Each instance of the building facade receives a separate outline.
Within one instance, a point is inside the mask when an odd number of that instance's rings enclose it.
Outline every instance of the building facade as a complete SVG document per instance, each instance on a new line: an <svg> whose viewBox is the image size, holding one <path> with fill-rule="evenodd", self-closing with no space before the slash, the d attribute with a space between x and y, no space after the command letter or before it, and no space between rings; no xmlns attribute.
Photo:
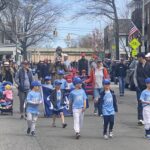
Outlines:
<svg viewBox="0 0 150 150"><path fill-rule="evenodd" d="M145 27L145 34L143 38L145 42L145 50L146 54L148 52L150 52L150 0L132 0L130 4L129 3L129 7L131 12L131 18L134 23L141 32L142 34L142 5L144 1L144 11L145 11L144 15L145 19L144 17Z"/></svg>
<svg viewBox="0 0 150 150"><path fill-rule="evenodd" d="M125 57L130 56L130 48L128 46L128 35L131 22L131 20L129 19L119 19L119 49L120 57ZM113 59L115 59L116 53L115 39L114 32L115 31L114 26L112 23L111 25L107 26L104 30L104 45L105 53L105 57Z"/></svg>

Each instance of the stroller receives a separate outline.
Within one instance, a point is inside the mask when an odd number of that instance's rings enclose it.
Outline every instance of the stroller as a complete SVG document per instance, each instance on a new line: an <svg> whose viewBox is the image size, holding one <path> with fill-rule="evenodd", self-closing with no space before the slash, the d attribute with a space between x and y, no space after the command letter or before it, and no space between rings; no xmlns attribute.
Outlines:
<svg viewBox="0 0 150 150"><path fill-rule="evenodd" d="M5 82L1 84L0 87L0 110L1 114L6 113L11 113L12 116L13 114L13 100L9 99L7 99L3 93L5 90L5 86L8 85L12 86L12 83L10 82Z"/></svg>

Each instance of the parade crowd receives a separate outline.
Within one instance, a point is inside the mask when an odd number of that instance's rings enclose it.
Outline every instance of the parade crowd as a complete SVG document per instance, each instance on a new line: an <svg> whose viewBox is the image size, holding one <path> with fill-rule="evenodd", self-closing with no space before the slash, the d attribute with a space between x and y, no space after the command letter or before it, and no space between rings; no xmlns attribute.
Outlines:
<svg viewBox="0 0 150 150"><path fill-rule="evenodd" d="M49 100L50 106L52 110L52 127L57 127L55 122L58 116L60 117L62 124L62 128L66 128L67 124L65 121L65 114L64 109L67 104L68 107L67 112L73 115L75 135L76 139L80 139L81 129L83 125L85 111L89 107L88 103L89 95L92 95L93 99L94 107L93 111L94 115L98 115L103 117L103 133L104 139L108 139L113 137L113 132L115 121L115 115L118 111L117 99L115 93L111 87L111 81L118 82L119 84L119 89L120 97L125 96L125 91L127 71L133 64L135 65L134 70L133 78L135 86L137 97L137 111L138 125L144 125L145 129L145 137L150 139L150 65L149 58L143 53L139 53L136 60L135 57L132 61L128 62L123 58L118 61L103 60L99 59L95 54L91 60L86 60L86 53L81 53L81 59L77 61L71 62L69 60L69 56L66 54L62 55L62 50L59 46L56 50L55 58L55 62L45 59L44 61L40 61L38 64L34 64L30 63L26 60L19 66L11 61L5 61L1 66L0 79L3 86L3 90L1 99L3 99L2 103L6 102L7 103L13 101L12 85L16 86L18 90L18 94L20 102L20 119L27 119L27 134L30 135L35 136L36 123L38 119L39 111L39 105L44 104L42 87L47 88L48 92L47 96Z"/></svg>

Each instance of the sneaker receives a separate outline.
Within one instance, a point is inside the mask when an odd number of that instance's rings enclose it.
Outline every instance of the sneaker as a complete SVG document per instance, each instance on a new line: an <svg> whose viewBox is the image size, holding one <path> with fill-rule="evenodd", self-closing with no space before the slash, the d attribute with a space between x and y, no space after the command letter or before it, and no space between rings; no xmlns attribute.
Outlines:
<svg viewBox="0 0 150 150"><path fill-rule="evenodd" d="M65 122L63 125L62 123L62 128L66 128L67 126L67 124Z"/></svg>
<svg viewBox="0 0 150 150"><path fill-rule="evenodd" d="M32 131L31 134L33 136L35 136L35 131Z"/></svg>
<svg viewBox="0 0 150 150"><path fill-rule="evenodd" d="M79 139L80 137L80 133L76 133L76 139Z"/></svg>
<svg viewBox="0 0 150 150"><path fill-rule="evenodd" d="M104 135L104 139L107 140L108 140L108 136L106 135Z"/></svg>
<svg viewBox="0 0 150 150"><path fill-rule="evenodd" d="M30 134L31 130L29 127L27 130L27 134Z"/></svg>
<svg viewBox="0 0 150 150"><path fill-rule="evenodd" d="M52 123L52 127L56 127L56 124L54 123Z"/></svg>
<svg viewBox="0 0 150 150"><path fill-rule="evenodd" d="M149 140L150 140L150 135L145 135L145 138Z"/></svg>
<svg viewBox="0 0 150 150"><path fill-rule="evenodd" d="M110 138L113 138L113 132L110 132L109 135Z"/></svg>
<svg viewBox="0 0 150 150"><path fill-rule="evenodd" d="M144 125L144 121L143 120L139 120L138 123L139 126L143 126Z"/></svg>
<svg viewBox="0 0 150 150"><path fill-rule="evenodd" d="M20 119L24 119L24 115L22 115L21 114Z"/></svg>

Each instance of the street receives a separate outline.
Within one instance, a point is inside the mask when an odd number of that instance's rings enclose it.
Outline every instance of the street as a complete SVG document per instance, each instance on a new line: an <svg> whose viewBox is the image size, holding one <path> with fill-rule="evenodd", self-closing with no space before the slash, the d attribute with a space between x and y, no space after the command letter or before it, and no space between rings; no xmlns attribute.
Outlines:
<svg viewBox="0 0 150 150"><path fill-rule="evenodd" d="M26 135L26 128L27 128L25 120L20 120L18 102L18 97L16 97L16 93L15 91L14 108L14 116L6 115L0 116L0 150L34 150L32 149L40 150L95 150L99 149L108 150L129 150L134 149L139 150L143 149L148 150L150 141L144 139L144 128L137 126L136 113L136 101L135 92L131 91L127 91L125 97L122 98L118 97L119 108L119 112L116 116L116 123L114 131L114 138L109 140L104 140L102 134L102 125L103 123L102 118L97 117L92 114L92 110L93 106L91 101L90 104L90 108L86 112L84 123L84 127L82 131L82 135L80 140L76 140L74 136L73 127L73 121L72 117L67 117L66 122L68 123L68 127L65 129L61 129L61 124L58 118L56 122L57 128L51 128L52 119L44 118L40 117L38 121L37 128L36 137L31 137ZM113 90L114 88L118 96L118 90L117 86L113 86Z"/></svg>

